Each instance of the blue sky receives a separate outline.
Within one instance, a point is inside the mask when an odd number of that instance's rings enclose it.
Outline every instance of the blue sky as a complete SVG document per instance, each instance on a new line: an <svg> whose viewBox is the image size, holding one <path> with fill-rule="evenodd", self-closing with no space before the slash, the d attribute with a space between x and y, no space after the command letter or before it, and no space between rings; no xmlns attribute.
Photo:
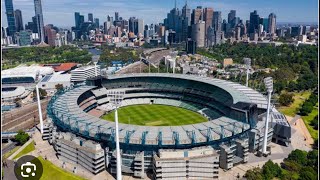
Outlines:
<svg viewBox="0 0 320 180"><path fill-rule="evenodd" d="M146 25L155 22L162 22L166 15L174 6L174 0L42 0L45 24L53 24L62 27L70 27L74 25L74 12L77 11L85 15L85 19L87 20L87 13L93 13L94 17L100 18L100 23L106 20L107 15L114 16L114 12L118 11L123 18L128 18L131 16L144 19ZM249 19L249 13L256 9L261 17L267 17L272 12L276 14L278 22L318 22L318 0L188 0L189 7L194 8L199 5L203 7L211 7L216 11L221 11L223 18L227 17L228 12L232 9L237 11L237 16L245 20ZM31 20L31 17L34 16L34 7L33 0L13 0L14 8L22 11L24 25ZM7 23L5 13L4 0L2 0L2 26L7 26ZM180 10L185 2L185 0L177 0L177 6Z"/></svg>

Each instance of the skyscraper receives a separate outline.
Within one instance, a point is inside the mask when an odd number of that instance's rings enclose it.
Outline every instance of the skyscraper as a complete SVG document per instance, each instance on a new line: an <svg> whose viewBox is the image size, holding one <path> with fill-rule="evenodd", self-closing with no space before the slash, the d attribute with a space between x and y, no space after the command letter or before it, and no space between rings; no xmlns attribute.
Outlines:
<svg viewBox="0 0 320 180"><path fill-rule="evenodd" d="M100 24L99 23L99 18L94 18L94 23L96 28L99 28Z"/></svg>
<svg viewBox="0 0 320 180"><path fill-rule="evenodd" d="M130 17L129 20L129 32L134 32L135 30L135 19L137 18L133 17Z"/></svg>
<svg viewBox="0 0 320 180"><path fill-rule="evenodd" d="M8 36L13 36L15 34L16 30L16 25L15 21L13 4L12 0L5 0L5 5L7 18L8 28Z"/></svg>
<svg viewBox="0 0 320 180"><path fill-rule="evenodd" d="M203 21L198 21L197 23L192 25L192 40L196 42L197 47L204 47L205 45L205 22Z"/></svg>
<svg viewBox="0 0 320 180"><path fill-rule="evenodd" d="M93 14L92 13L88 13L88 21L93 22Z"/></svg>
<svg viewBox="0 0 320 180"><path fill-rule="evenodd" d="M23 27L23 23L21 10L17 9L14 11L14 12L16 27L16 31L19 32L24 29Z"/></svg>
<svg viewBox="0 0 320 180"><path fill-rule="evenodd" d="M273 13L272 12L269 16L268 26L269 30L270 35L271 34L275 34L276 28L276 15Z"/></svg>
<svg viewBox="0 0 320 180"><path fill-rule="evenodd" d="M137 28L136 35L141 35L139 34L143 35L144 33L144 23L143 19L139 19L135 20L137 21Z"/></svg>
<svg viewBox="0 0 320 180"><path fill-rule="evenodd" d="M44 23L43 18L42 7L41 0L34 0L35 11L35 15L37 19L37 22L38 32L41 42L44 42Z"/></svg>
<svg viewBox="0 0 320 180"><path fill-rule="evenodd" d="M77 30L80 26L80 13L79 12L75 12L75 26Z"/></svg>
<svg viewBox="0 0 320 180"><path fill-rule="evenodd" d="M222 27L222 21L221 12L219 11L215 11L213 14L213 26L215 35L214 44L216 45L221 44L222 30L221 31Z"/></svg>
<svg viewBox="0 0 320 180"><path fill-rule="evenodd" d="M202 18L203 15L202 8L201 6L197 6L197 8L193 10L191 20L191 24L195 24L201 20L202 20L203 16Z"/></svg>
<svg viewBox="0 0 320 180"><path fill-rule="evenodd" d="M180 42L186 39L181 39L184 37L183 28L184 28L186 23L183 26L183 22L184 18L182 15L181 11L177 8L175 7L167 14L167 18L164 21L164 23L166 27L166 29L171 30L173 30L169 32L169 41L170 43L175 42Z"/></svg>
<svg viewBox="0 0 320 180"><path fill-rule="evenodd" d="M188 6L186 1L186 4L183 6L182 11L182 16L187 20L188 24L189 27L191 24L191 10Z"/></svg>
<svg viewBox="0 0 320 180"><path fill-rule="evenodd" d="M191 10L188 6L186 0L186 2L182 9L182 27L183 25L182 30L182 39L183 41L187 41L188 35L188 30L189 28L187 27L191 26Z"/></svg>
<svg viewBox="0 0 320 180"><path fill-rule="evenodd" d="M258 14L256 10L253 11L255 12L251 12L250 15L250 21L249 30L249 34L254 33L258 30L259 26L259 23L260 19Z"/></svg>
<svg viewBox="0 0 320 180"><path fill-rule="evenodd" d="M205 34L207 40L208 28L211 27L212 27L213 13L213 9L211 8L205 8L204 11L204 16L203 20L205 21Z"/></svg>
<svg viewBox="0 0 320 180"><path fill-rule="evenodd" d="M260 20L260 24L262 24L265 32L269 32L269 18L265 18L261 17Z"/></svg>
<svg viewBox="0 0 320 180"><path fill-rule="evenodd" d="M119 19L119 12L115 12L115 21L118 21Z"/></svg>
<svg viewBox="0 0 320 180"><path fill-rule="evenodd" d="M236 20L236 10L231 10L228 14L228 23L229 23L231 28L234 28L236 25L235 18Z"/></svg>

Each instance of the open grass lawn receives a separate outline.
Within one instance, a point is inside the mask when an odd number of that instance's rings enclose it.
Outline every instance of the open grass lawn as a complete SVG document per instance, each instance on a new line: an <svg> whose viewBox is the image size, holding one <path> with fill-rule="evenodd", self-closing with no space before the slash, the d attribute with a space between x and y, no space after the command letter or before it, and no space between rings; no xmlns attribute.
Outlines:
<svg viewBox="0 0 320 180"><path fill-rule="evenodd" d="M71 173L66 171L61 168L56 166L52 163L50 161L46 160L39 156L38 158L41 162L43 166L43 173L40 179L41 180L49 180L53 179L58 180L84 180L84 178L77 176Z"/></svg>
<svg viewBox="0 0 320 180"><path fill-rule="evenodd" d="M22 156L34 150L35 150L34 142L33 141L28 145L20 152L12 159L17 159Z"/></svg>
<svg viewBox="0 0 320 180"><path fill-rule="evenodd" d="M318 139L318 130L316 130L310 125L312 120L318 115L318 102L317 104L314 108L312 112L306 116L302 116L302 118L307 128L311 135L314 140L317 139Z"/></svg>
<svg viewBox="0 0 320 180"><path fill-rule="evenodd" d="M277 109L281 112L286 115L294 117L298 112L300 107L303 103L304 101L308 99L311 94L311 92L309 91L304 91L306 92L296 93L294 95L294 102L289 106L283 106ZM302 116L302 118L305 124L313 139L318 139L318 130L312 129L314 128L310 125L315 116L318 115L318 103L314 108L312 112L306 116Z"/></svg>
<svg viewBox="0 0 320 180"><path fill-rule="evenodd" d="M278 109L279 111L286 115L294 117L297 113L298 112L300 107L303 103L304 101L308 99L308 98L311 94L311 92L309 91L303 91L305 92L298 93L294 93L294 102L289 106L282 106L279 108Z"/></svg>
<svg viewBox="0 0 320 180"><path fill-rule="evenodd" d="M150 126L177 126L182 125L199 123L208 121L207 119L198 113L185 109L172 106L162 105L133 105L120 108L118 111L119 123L130 124ZM114 112L113 112L101 117L106 120L114 121Z"/></svg>

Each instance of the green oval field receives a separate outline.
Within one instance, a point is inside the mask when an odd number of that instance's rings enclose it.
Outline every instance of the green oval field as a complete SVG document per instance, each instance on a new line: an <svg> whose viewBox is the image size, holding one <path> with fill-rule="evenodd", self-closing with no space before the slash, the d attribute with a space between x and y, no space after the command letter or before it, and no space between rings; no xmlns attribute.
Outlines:
<svg viewBox="0 0 320 180"><path fill-rule="evenodd" d="M208 121L206 118L198 113L182 108L172 106L162 105L156 105L136 105L126 106L118 109L119 124L120 123L137 125L150 126L175 126L191 124L199 123ZM101 117L103 119L111 121L114 121L114 111Z"/></svg>

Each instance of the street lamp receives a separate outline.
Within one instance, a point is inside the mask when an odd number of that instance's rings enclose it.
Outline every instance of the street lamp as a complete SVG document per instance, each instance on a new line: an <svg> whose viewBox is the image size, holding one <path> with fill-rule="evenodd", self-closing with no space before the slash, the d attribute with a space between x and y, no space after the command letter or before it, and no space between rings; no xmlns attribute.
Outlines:
<svg viewBox="0 0 320 180"><path fill-rule="evenodd" d="M117 162L116 160L117 174L117 180L121 180L122 179L121 168L121 161L120 150L119 137L118 112L117 110L119 106L120 106L124 96L125 92L126 91L116 90L109 90L107 91L107 95L109 98L109 102L113 104L115 107L115 113L116 135L116 154Z"/></svg>
<svg viewBox="0 0 320 180"><path fill-rule="evenodd" d="M271 94L273 90L273 81L272 77L268 77L264 79L264 82L267 89L268 95L267 113L267 117L265 123L265 128L264 139L263 150L263 154L266 154L267 148L267 143L268 129L268 125L270 113L270 108Z"/></svg>
<svg viewBox="0 0 320 180"><path fill-rule="evenodd" d="M249 72L251 64L251 59L249 58L243 58L244 63L245 61L247 71L246 74L246 86L248 87L249 76Z"/></svg>

